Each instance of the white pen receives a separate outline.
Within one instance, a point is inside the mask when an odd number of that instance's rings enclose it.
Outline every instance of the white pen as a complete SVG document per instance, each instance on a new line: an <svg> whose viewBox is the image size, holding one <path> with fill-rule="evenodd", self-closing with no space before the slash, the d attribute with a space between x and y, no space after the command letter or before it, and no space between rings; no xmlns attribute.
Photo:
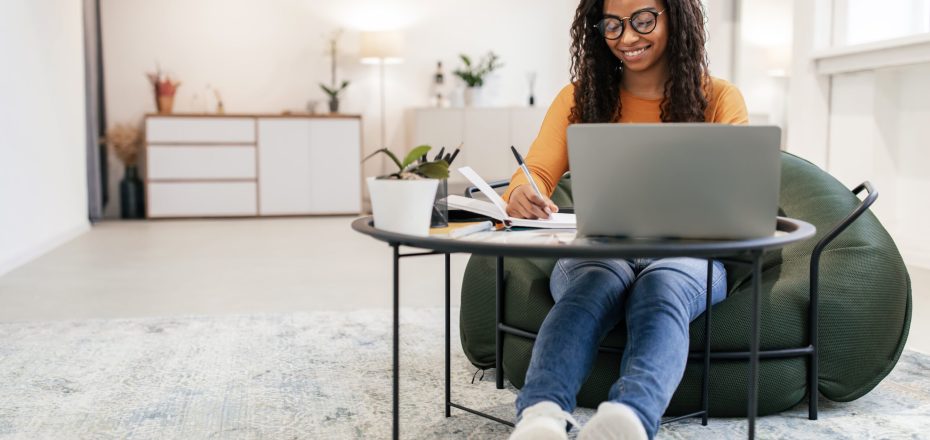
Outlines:
<svg viewBox="0 0 930 440"><path fill-rule="evenodd" d="M449 235L450 238L458 238L466 236L475 233L489 230L493 228L494 226L493 222L489 221L486 221L479 223L456 229L450 232Z"/></svg>
<svg viewBox="0 0 930 440"><path fill-rule="evenodd" d="M541 193L533 178L525 164L522 157L513 145L511 149L517 161L519 166L522 170L529 182L532 188L536 194L541 200L545 201L546 199ZM548 207L546 207L545 210L547 214L551 214Z"/></svg>

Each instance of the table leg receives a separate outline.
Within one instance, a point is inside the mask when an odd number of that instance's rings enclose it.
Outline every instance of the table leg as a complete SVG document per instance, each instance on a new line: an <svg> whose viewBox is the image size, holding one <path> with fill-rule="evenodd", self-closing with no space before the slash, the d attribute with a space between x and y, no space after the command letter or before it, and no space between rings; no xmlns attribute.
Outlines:
<svg viewBox="0 0 930 440"><path fill-rule="evenodd" d="M445 262L445 417L451 417L451 412L450 359L450 280L450 254L444 254Z"/></svg>
<svg viewBox="0 0 930 440"><path fill-rule="evenodd" d="M399 440L399 263L400 259L399 250L399 245L393 245L393 347L393 404L392 408L393 418L393 440Z"/></svg>
<svg viewBox="0 0 930 440"><path fill-rule="evenodd" d="M711 331L712 295L713 260L708 258L707 267L706 294L705 327L705 336L704 365L702 389L702 425L707 427L709 414L709 375L710 371Z"/></svg>
<svg viewBox="0 0 930 440"><path fill-rule="evenodd" d="M503 348L503 333L501 326L503 317L504 299L504 258L498 255L496 267L496 323L495 327L496 357L495 367L496 383L496 389L504 389L504 375L502 366Z"/></svg>
<svg viewBox="0 0 930 440"><path fill-rule="evenodd" d="M819 325L818 324L818 308L819 258L814 258L811 265L810 276L811 284L810 289L809 312L809 322L810 344L812 348L812 352L809 357L807 386L809 394L809 420L818 420L818 402L819 390L818 377L819 373L818 340Z"/></svg>
<svg viewBox="0 0 930 440"><path fill-rule="evenodd" d="M751 327L750 360L749 383L748 409L747 413L748 421L748 439L755 439L755 424L758 406L758 378L759 356L760 326L761 313L760 308L761 286L761 252L753 252L753 270L752 277L753 289Z"/></svg>

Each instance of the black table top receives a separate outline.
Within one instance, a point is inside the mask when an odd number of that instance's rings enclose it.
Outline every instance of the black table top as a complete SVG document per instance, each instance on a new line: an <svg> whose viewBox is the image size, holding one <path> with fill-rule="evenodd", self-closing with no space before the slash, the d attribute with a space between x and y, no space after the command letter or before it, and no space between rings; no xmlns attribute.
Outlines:
<svg viewBox="0 0 930 440"><path fill-rule="evenodd" d="M617 237L577 237L575 229L535 229L490 231L477 233L458 238L452 238L445 234L434 233L429 236L416 236L385 231L374 227L372 216L357 218L351 225L354 230L393 245L400 245L447 253L469 253L473 254L516 257L582 257L586 258L681 257L731 257L780 248L813 237L816 231L813 225L797 219L778 217L775 232L770 236L736 240L645 239Z"/></svg>

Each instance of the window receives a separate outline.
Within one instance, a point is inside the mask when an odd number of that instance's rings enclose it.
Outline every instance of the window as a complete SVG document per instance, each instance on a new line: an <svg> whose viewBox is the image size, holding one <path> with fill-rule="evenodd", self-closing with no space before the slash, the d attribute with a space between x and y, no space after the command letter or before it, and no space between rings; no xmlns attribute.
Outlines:
<svg viewBox="0 0 930 440"><path fill-rule="evenodd" d="M872 0L835 0L834 19L834 46L854 45L930 33L930 0L886 0L879 2Z"/></svg>

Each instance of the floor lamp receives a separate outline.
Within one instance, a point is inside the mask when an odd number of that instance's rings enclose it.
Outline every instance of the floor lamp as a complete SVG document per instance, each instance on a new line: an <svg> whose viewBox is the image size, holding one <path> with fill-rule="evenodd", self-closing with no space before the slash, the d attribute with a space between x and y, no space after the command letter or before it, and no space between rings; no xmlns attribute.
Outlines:
<svg viewBox="0 0 930 440"><path fill-rule="evenodd" d="M380 118L380 148L387 148L386 138L385 87L385 64L398 64L402 62L403 44L403 34L398 31L380 31L376 32L362 32L360 56L362 63L379 65ZM382 158L381 171L384 172L384 162Z"/></svg>

